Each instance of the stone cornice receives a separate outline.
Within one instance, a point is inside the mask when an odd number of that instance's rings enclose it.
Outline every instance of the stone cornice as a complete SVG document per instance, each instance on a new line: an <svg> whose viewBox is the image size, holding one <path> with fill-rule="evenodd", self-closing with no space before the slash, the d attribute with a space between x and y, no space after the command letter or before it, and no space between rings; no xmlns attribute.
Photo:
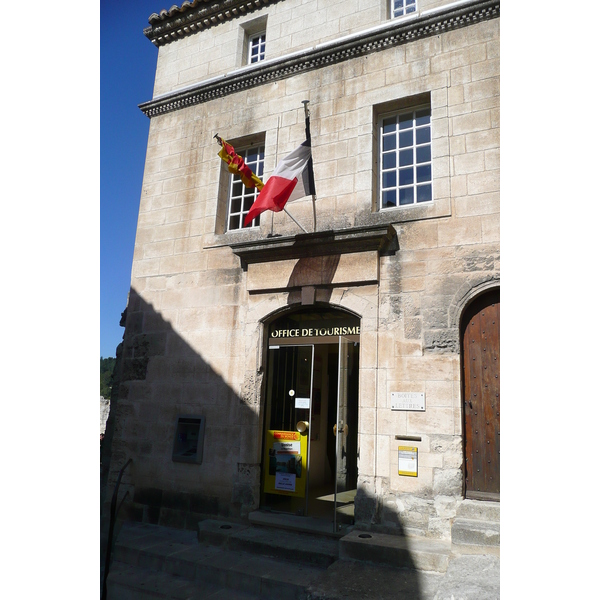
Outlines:
<svg viewBox="0 0 600 600"><path fill-rule="evenodd" d="M163 10L158 13L153 13L148 19L150 26L144 30L144 34L157 47L167 44L173 41L209 28L222 22L248 14L269 4L275 4L281 0L196 0L190 1L186 0L180 7L174 6L167 10Z"/></svg>
<svg viewBox="0 0 600 600"><path fill-rule="evenodd" d="M315 256L326 256L375 250L381 253L394 253L398 247L398 243L396 231L392 224L350 228L342 230L320 231L292 236L275 236L271 238L254 240L229 244L233 251L240 259L242 267L246 269L248 264L267 262Z"/></svg>
<svg viewBox="0 0 600 600"><path fill-rule="evenodd" d="M428 11L414 17L390 21L380 26L305 50L253 65L157 97L138 106L149 118L205 102L247 89L353 58L365 55L387 48L410 42L498 17L500 13L500 0L476 0L471 2L458 2L439 9ZM255 0L264 3L270 0Z"/></svg>

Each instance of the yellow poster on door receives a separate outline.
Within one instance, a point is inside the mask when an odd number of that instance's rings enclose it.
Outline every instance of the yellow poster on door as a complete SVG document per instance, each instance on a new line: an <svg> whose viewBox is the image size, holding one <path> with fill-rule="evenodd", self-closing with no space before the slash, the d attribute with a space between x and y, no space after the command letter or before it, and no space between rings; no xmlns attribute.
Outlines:
<svg viewBox="0 0 600 600"><path fill-rule="evenodd" d="M307 446L307 436L295 431L288 431L268 430L265 446L265 454L264 493L279 494L298 497L305 497Z"/></svg>

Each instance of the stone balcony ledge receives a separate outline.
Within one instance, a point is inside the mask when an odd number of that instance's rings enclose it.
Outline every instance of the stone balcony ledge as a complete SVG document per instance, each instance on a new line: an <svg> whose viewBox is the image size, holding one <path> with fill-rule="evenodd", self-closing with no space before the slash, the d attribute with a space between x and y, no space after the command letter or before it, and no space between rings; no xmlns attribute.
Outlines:
<svg viewBox="0 0 600 600"><path fill-rule="evenodd" d="M311 257L337 255L370 251L376 251L380 254L393 254L398 248L398 242L395 228L390 224L360 227L337 230L320 231L290 236L276 236L230 244L233 253L240 258L242 267L245 271L250 263L272 262Z"/></svg>

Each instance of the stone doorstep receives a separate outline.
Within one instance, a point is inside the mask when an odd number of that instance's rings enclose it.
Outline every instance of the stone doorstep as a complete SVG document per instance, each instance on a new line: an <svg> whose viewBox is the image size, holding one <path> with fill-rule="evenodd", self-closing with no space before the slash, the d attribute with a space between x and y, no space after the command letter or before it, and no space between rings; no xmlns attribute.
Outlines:
<svg viewBox="0 0 600 600"><path fill-rule="evenodd" d="M456 518L452 524L451 533L453 550L457 550L463 547L473 546L484 548L498 548L500 544L500 526L499 522L488 521L460 518Z"/></svg>
<svg viewBox="0 0 600 600"><path fill-rule="evenodd" d="M254 525L273 528L279 530L287 530L306 533L338 539L347 533L352 530L353 526L345 525L339 525L340 528L338 532L333 532L333 523L326 520L310 517L268 512L270 511L255 510L248 515L249 522Z"/></svg>
<svg viewBox="0 0 600 600"><path fill-rule="evenodd" d="M197 536L192 532L128 522L121 530L115 546L114 563L175 577L178 582L185 581L205 582L222 589L237 590L267 598L300 597L311 583L323 577L329 566L341 559L344 564L358 561L375 566L379 564L404 569L442 574L446 572L451 555L459 547L446 540L438 540L421 537L407 537L354 530L339 539L271 528L265 528L231 522L208 519L199 523ZM457 538L469 544L469 538L461 537L463 523L470 531L477 530L485 537L486 522L463 519L455 519ZM114 582L120 578L119 572L112 572L112 566L108 579Z"/></svg>
<svg viewBox="0 0 600 600"><path fill-rule="evenodd" d="M205 520L198 524L198 539L226 549L257 553L266 556L274 556L291 562L328 567L338 559L358 560L425 571L446 572L450 554L450 542L446 540L438 540L417 536L408 537L369 532L353 531L338 539L270 528L257 527L215 520Z"/></svg>
<svg viewBox="0 0 600 600"><path fill-rule="evenodd" d="M500 550L500 502L495 502L475 500L465 500L458 506L456 516L451 527L452 552L456 555L463 554L488 554L499 556Z"/></svg>
<svg viewBox="0 0 600 600"><path fill-rule="evenodd" d="M327 567L337 560L339 555L338 543L336 539L303 533L276 529L250 526L209 519L198 523L198 538L200 542L205 542L223 548L254 553L266 556L271 556L297 563Z"/></svg>
<svg viewBox="0 0 600 600"><path fill-rule="evenodd" d="M457 518L493 522L500 523L500 502L494 502L474 500L463 500L459 505L457 509Z"/></svg>
<svg viewBox="0 0 600 600"><path fill-rule="evenodd" d="M228 550L221 550L220 552L198 565L196 579L232 589L248 592L264 598L276 600L282 597L294 598L302 596L307 585L321 574L326 569L300 564L292 564L284 560L256 555L248 553Z"/></svg>
<svg viewBox="0 0 600 600"><path fill-rule="evenodd" d="M230 538L235 535L251 527L247 524L242 524L238 523L213 519L206 519L199 522L197 528L197 538L199 542L208 544L212 546L223 547L227 547Z"/></svg>
<svg viewBox="0 0 600 600"><path fill-rule="evenodd" d="M145 535L138 535L139 531L134 526L124 528L116 543L113 563L108 578L112 586L118 585L122 587L129 580L129 586L152 597L151 584L155 581L172 581L177 588L183 586L183 582L207 583L215 589L225 588L276 600L282 597L294 598L302 596L307 585L325 571L325 567L297 563L290 569L290 561L221 547L199 545L197 541L189 538L189 533L164 528L148 529ZM145 576L148 572L153 574L149 580Z"/></svg>
<svg viewBox="0 0 600 600"><path fill-rule="evenodd" d="M451 550L451 546L449 541L425 538L396 536L355 530L340 539L340 559L363 561L373 563L379 563L402 568L445 573L448 567Z"/></svg>

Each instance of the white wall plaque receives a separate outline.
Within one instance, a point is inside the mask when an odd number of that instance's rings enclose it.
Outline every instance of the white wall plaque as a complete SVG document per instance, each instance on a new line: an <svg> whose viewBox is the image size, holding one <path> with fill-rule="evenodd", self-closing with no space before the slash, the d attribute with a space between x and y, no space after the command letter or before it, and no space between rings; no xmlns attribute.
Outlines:
<svg viewBox="0 0 600 600"><path fill-rule="evenodd" d="M425 411L425 394L422 392L391 392L391 406L392 410L404 410Z"/></svg>

